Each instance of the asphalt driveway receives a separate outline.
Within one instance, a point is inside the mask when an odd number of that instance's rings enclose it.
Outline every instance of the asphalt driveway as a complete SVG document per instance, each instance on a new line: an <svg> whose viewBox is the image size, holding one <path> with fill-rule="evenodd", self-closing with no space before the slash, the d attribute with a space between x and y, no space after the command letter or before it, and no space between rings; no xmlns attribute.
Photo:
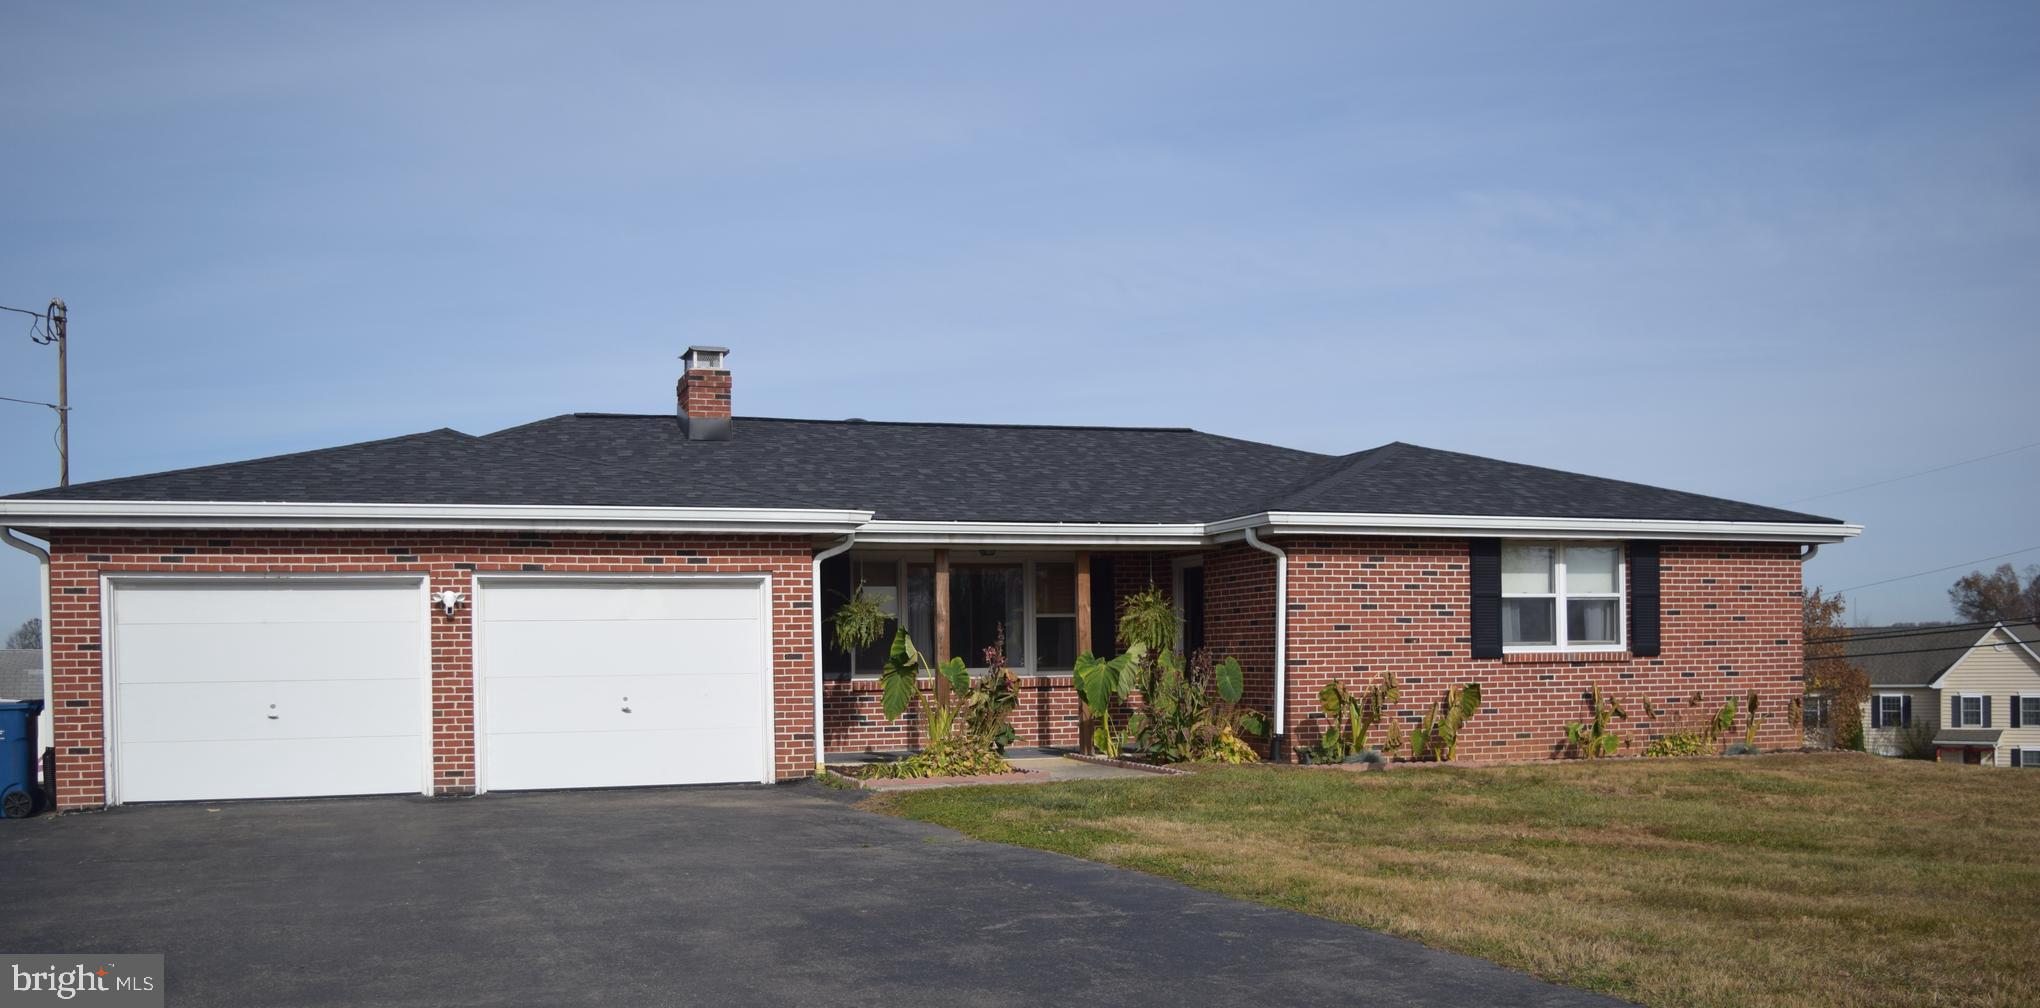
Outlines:
<svg viewBox="0 0 2040 1008"><path fill-rule="evenodd" d="M1043 852L972 841L940 828L864 812L814 785L508 795L454 801L400 798L145 807L0 825L0 952L166 954L170 1005L926 1005L1207 1004L1230 1002L1282 1005L1610 1005L1618 1002L1550 985L1488 963L1344 925L1203 893L1170 881Z"/></svg>

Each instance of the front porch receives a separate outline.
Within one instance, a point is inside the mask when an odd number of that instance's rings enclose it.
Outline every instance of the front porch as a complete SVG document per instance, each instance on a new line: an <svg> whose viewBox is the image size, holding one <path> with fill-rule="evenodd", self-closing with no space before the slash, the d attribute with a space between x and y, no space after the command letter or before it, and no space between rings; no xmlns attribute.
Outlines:
<svg viewBox="0 0 2040 1008"><path fill-rule="evenodd" d="M1076 657L1087 652L1104 658L1116 654L1114 622L1121 600L1154 584L1176 603L1180 620L1179 640L1186 654L1208 645L1237 656L1249 667L1249 688L1264 706L1272 697L1272 591L1263 599L1234 598L1229 609L1207 585L1207 576L1229 577L1228 560L1272 568L1265 554L1240 557L1236 546L1193 550L1065 550L1009 548L857 548L823 562L819 591L822 601L824 750L830 754L903 750L918 746L919 728L912 710L895 723L883 716L879 679L893 630L902 623L919 648L935 663L959 656L978 674L987 669L985 654L1003 635L1007 664L1017 681L1020 702L1010 718L1020 746L1078 748L1083 733L1080 706L1070 683ZM881 642L849 654L835 646L830 617L861 586L893 618ZM1240 650L1253 637L1266 637L1270 643L1253 654ZM1245 632L1240 624L1255 619L1265 633Z"/></svg>

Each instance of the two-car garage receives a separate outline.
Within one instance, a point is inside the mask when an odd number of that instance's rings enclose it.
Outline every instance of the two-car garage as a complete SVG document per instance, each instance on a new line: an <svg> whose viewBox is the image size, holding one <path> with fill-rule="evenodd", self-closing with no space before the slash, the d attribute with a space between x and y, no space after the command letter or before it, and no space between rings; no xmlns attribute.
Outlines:
<svg viewBox="0 0 2040 1008"><path fill-rule="evenodd" d="M478 789L503 790L764 781L772 779L770 608L768 583L758 576L607 578L502 575L475 577L473 599L449 614L435 609L423 576L286 575L255 577L110 576L104 584L109 803L433 792L435 752L473 750ZM474 735L460 717L433 717L434 706L460 706L471 655ZM441 696L433 697L435 623Z"/></svg>

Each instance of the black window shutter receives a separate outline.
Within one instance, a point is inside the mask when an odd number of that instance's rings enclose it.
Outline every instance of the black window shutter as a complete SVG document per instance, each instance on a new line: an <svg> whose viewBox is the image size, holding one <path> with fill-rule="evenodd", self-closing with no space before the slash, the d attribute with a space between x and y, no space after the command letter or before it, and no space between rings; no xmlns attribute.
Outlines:
<svg viewBox="0 0 2040 1008"><path fill-rule="evenodd" d="M1653 541L1636 541L1628 544L1629 586L1630 653L1640 657L1656 657L1661 654L1660 543Z"/></svg>
<svg viewBox="0 0 2040 1008"><path fill-rule="evenodd" d="M1962 705L1961 696L1957 694L1951 694L1950 703L1950 715L1948 723L1950 727L1962 727L1961 711Z"/></svg>
<svg viewBox="0 0 2040 1008"><path fill-rule="evenodd" d="M1503 653L1501 618L1501 541L1493 538L1470 539L1470 625L1471 657L1476 658L1500 658Z"/></svg>
<svg viewBox="0 0 2040 1008"><path fill-rule="evenodd" d="M2015 694L2010 697L2010 727L2015 728L2022 727L2022 700L2020 695Z"/></svg>
<svg viewBox="0 0 2040 1008"><path fill-rule="evenodd" d="M1912 699L1910 695L1901 695L1900 727L1910 728L1912 721Z"/></svg>
<svg viewBox="0 0 2040 1008"><path fill-rule="evenodd" d="M850 655L834 646L830 618L857 587L852 581L853 567L847 552L822 560L820 588L817 601L821 606L822 625L823 669L825 679L843 681L851 678Z"/></svg>
<svg viewBox="0 0 2040 1008"><path fill-rule="evenodd" d="M2011 766L2017 768L2022 766L2022 751L2016 747L2011 750Z"/></svg>
<svg viewBox="0 0 2040 1008"><path fill-rule="evenodd" d="M1883 697L1874 695L1871 699L1871 712L1870 727L1875 729L1884 727L1882 711L1883 707L1882 703Z"/></svg>
<svg viewBox="0 0 2040 1008"><path fill-rule="evenodd" d="M1987 728L1992 727L1992 697L1986 694L1982 699L1982 727Z"/></svg>
<svg viewBox="0 0 2040 1008"><path fill-rule="evenodd" d="M1091 576L1091 630L1092 652L1097 658L1110 659L1116 656L1116 614L1114 608L1114 557L1110 554L1095 554L1090 558Z"/></svg>

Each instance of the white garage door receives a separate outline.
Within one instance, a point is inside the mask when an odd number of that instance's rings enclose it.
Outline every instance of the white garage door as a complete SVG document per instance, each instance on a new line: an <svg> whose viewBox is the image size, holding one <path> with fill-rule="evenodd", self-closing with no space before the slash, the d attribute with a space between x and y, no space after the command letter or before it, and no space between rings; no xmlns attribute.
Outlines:
<svg viewBox="0 0 2040 1008"><path fill-rule="evenodd" d="M771 780L770 667L764 586L756 580L676 580L586 581L536 578L485 581L477 609L482 723L482 786L492 790L635 786Z"/></svg>
<svg viewBox="0 0 2040 1008"><path fill-rule="evenodd" d="M224 581L194 580L117 582L111 598L111 670L115 692L112 714L117 750L114 784L118 801L194 800L417 792L426 790L426 603L415 581L288 579Z"/></svg>

